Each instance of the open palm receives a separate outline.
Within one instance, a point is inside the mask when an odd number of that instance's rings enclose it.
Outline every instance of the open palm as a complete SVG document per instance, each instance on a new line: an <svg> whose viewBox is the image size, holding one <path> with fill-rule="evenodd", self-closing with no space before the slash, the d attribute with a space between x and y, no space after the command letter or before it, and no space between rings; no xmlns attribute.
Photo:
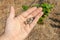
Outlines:
<svg viewBox="0 0 60 40"><path fill-rule="evenodd" d="M22 40L26 38L33 28L36 24L39 18L43 15L42 8L37 8L35 7L31 8L28 10L24 12L20 15L16 17L15 16L15 11L13 6L11 6L11 11L9 16L7 20L5 32L6 35L9 36L10 40L20 40L21 39ZM35 17L35 18L31 24L25 24L24 21L25 21L29 18L31 17Z"/></svg>

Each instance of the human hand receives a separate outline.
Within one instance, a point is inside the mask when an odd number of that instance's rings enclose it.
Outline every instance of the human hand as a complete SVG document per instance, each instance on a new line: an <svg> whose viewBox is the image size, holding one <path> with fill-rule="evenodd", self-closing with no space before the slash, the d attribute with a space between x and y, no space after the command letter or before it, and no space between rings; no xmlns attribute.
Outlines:
<svg viewBox="0 0 60 40"><path fill-rule="evenodd" d="M11 6L11 9L10 14L7 20L5 32L6 36L8 36L10 40L22 40L26 38L33 28L36 24L39 18L43 15L42 8L37 8L35 7L31 8L28 10L24 12L20 15L16 17L15 16L15 11L13 6ZM31 17L35 17L35 18L31 24L24 24L24 20L25 21L29 18Z"/></svg>

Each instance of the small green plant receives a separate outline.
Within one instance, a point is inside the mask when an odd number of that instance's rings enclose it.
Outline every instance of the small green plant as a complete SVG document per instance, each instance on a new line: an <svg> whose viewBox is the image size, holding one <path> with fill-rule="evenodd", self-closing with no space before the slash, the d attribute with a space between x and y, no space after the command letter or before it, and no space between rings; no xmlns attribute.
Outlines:
<svg viewBox="0 0 60 40"><path fill-rule="evenodd" d="M54 5L46 3L41 3L43 4L35 4L31 6L34 7L34 6L38 8L41 7L43 8L43 12L44 12L43 16L38 20L38 23L42 23L44 18L47 16L48 16L48 15L51 11L51 10L54 6ZM22 10L26 10L30 7L25 5L21 7L24 9Z"/></svg>
<svg viewBox="0 0 60 40"><path fill-rule="evenodd" d="M24 11L28 10L29 6L25 5L22 6L22 7Z"/></svg>

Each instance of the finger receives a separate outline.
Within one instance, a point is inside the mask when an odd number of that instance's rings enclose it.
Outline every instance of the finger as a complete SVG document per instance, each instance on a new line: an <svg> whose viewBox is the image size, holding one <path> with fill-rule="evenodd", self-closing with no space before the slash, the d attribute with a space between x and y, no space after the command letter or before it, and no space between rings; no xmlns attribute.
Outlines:
<svg viewBox="0 0 60 40"><path fill-rule="evenodd" d="M37 16L42 10L41 6L40 8L39 8L30 14L26 19Z"/></svg>
<svg viewBox="0 0 60 40"><path fill-rule="evenodd" d="M15 16L15 11L13 6L11 6L11 10L10 13L9 18L14 18Z"/></svg>
<svg viewBox="0 0 60 40"><path fill-rule="evenodd" d="M43 12L40 12L36 17L32 23L30 25L31 30L36 24L39 19L43 14Z"/></svg>
<svg viewBox="0 0 60 40"><path fill-rule="evenodd" d="M31 8L25 12L24 11L21 15L24 17L27 17L30 13L37 9L37 7L32 7L34 8Z"/></svg>
<svg viewBox="0 0 60 40"><path fill-rule="evenodd" d="M34 17L37 16L41 11L42 13L42 8L41 7L39 8L33 12L28 16L28 18L30 17Z"/></svg>
<svg viewBox="0 0 60 40"><path fill-rule="evenodd" d="M25 12L18 16L16 17L21 20L21 18L23 22L26 21L27 18L24 17L26 17L32 12L38 8L35 7L31 8Z"/></svg>

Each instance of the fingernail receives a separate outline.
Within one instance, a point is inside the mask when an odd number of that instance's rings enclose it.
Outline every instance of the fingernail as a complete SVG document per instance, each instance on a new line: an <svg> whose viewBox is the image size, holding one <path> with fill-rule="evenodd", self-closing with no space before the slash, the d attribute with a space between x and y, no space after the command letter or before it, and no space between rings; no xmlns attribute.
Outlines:
<svg viewBox="0 0 60 40"><path fill-rule="evenodd" d="M35 8L37 9L37 7L32 7Z"/></svg>
<svg viewBox="0 0 60 40"><path fill-rule="evenodd" d="M42 7L40 7L39 10L42 10Z"/></svg>
<svg viewBox="0 0 60 40"><path fill-rule="evenodd" d="M43 15L43 12L41 12L41 15Z"/></svg>

